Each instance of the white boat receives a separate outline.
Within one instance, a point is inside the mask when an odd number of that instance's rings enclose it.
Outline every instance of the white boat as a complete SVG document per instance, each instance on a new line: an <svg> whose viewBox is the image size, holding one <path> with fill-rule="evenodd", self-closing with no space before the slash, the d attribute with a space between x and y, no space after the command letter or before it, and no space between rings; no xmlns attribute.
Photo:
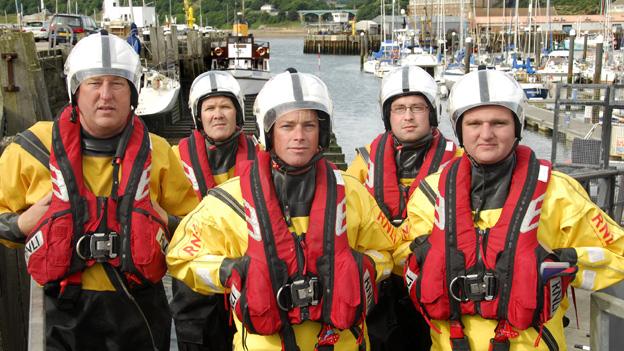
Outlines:
<svg viewBox="0 0 624 351"><path fill-rule="evenodd" d="M429 73L432 77L438 81L442 78L442 66L435 55L425 52L420 48L414 48L412 53L403 56L400 61L400 66L405 66L414 65L422 68Z"/></svg>
<svg viewBox="0 0 624 351"><path fill-rule="evenodd" d="M551 82L555 83L558 82L567 82L569 56L569 52L564 50L554 50L544 59L545 63L540 69L536 70L536 74L540 76L542 81L546 83ZM581 70L577 62L574 60L572 73L573 77L573 81L577 81L581 74Z"/></svg>
<svg viewBox="0 0 624 351"><path fill-rule="evenodd" d="M399 44L395 41L387 40L380 44L380 48L378 52L373 52L372 56L364 64L364 72L373 74L378 77L382 78L385 73L399 66L398 62L401 56Z"/></svg>
<svg viewBox="0 0 624 351"><path fill-rule="evenodd" d="M154 69L144 69L144 82L139 94L138 105L135 111L138 116L143 118L146 123L151 124L152 120L166 118L174 111L174 108L177 104L180 87L179 81L173 77L170 77Z"/></svg>

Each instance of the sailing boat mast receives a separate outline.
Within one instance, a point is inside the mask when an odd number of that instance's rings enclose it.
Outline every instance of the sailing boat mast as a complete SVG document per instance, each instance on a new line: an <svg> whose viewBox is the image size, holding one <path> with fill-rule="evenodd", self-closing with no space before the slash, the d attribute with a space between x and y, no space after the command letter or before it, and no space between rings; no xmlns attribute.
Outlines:
<svg viewBox="0 0 624 351"><path fill-rule="evenodd" d="M519 13L518 15L519 7L519 0L515 0L515 21L514 40L514 52L517 56L518 48L518 40L519 22Z"/></svg>
<svg viewBox="0 0 624 351"><path fill-rule="evenodd" d="M463 37L464 31L464 27L463 29L464 23L464 0L460 0L460 20L459 39L459 47L461 48L463 47L464 35Z"/></svg>
<svg viewBox="0 0 624 351"><path fill-rule="evenodd" d="M550 8L550 0L547 0L547 6L546 10L547 14L546 13L548 25L547 34L548 38L547 51L550 52L552 48L552 34L551 27Z"/></svg>

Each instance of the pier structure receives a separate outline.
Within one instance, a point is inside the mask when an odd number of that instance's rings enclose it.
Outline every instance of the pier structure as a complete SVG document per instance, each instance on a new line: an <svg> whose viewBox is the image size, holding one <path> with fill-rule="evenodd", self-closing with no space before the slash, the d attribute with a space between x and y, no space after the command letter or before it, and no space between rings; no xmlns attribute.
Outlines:
<svg viewBox="0 0 624 351"><path fill-rule="evenodd" d="M377 50L380 46L381 35L372 35L365 32L360 35L340 34L335 35L313 34L307 35L304 39L304 46L303 53L310 54L348 55L360 55L362 50L367 53L373 50Z"/></svg>

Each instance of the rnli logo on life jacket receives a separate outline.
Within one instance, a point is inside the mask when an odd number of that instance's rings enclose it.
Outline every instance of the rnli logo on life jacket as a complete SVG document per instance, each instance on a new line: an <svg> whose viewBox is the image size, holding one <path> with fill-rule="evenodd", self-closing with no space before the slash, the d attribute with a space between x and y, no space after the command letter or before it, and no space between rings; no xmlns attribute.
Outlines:
<svg viewBox="0 0 624 351"><path fill-rule="evenodd" d="M37 231L26 244L25 247L25 259L27 265L30 257L30 256L43 246L44 242L42 231Z"/></svg>
<svg viewBox="0 0 624 351"><path fill-rule="evenodd" d="M67 189L64 178L61 171L52 164L50 164L51 181L52 181L53 188L52 190L54 195L59 199L65 202L69 202L69 198Z"/></svg>
<svg viewBox="0 0 624 351"><path fill-rule="evenodd" d="M366 300L366 312L367 316L368 314L373 307L374 305L374 289L373 284L370 273L368 270L364 270L363 280L363 284Z"/></svg>
<svg viewBox="0 0 624 351"><path fill-rule="evenodd" d="M550 296L550 313L549 317L553 316L558 308L563 298L564 290L563 292L561 277L557 277L549 280Z"/></svg>
<svg viewBox="0 0 624 351"><path fill-rule="evenodd" d="M365 184L367 188L371 188L371 190L374 186L374 164L372 160L369 160L368 165L368 173L367 178Z"/></svg>
<svg viewBox="0 0 624 351"><path fill-rule="evenodd" d="M412 271L408 268L406 268L405 275L404 279L405 279L406 286L408 289L408 291L412 289L413 284L417 281L418 277L418 275L414 272Z"/></svg>
<svg viewBox="0 0 624 351"><path fill-rule="evenodd" d="M169 244L169 241L168 241L164 231L162 228L159 228L155 238L160 247L163 254L166 254L167 248Z"/></svg>
<svg viewBox="0 0 624 351"><path fill-rule="evenodd" d="M150 162L150 165L143 170L137 189L137 191L135 195L135 201L138 201L142 199L147 195L149 194L149 190L150 172L152 166Z"/></svg>
<svg viewBox="0 0 624 351"><path fill-rule="evenodd" d="M241 294L237 287L233 284L232 285L231 290L229 298L229 301L232 308L236 308L236 305L239 300Z"/></svg>
<svg viewBox="0 0 624 351"><path fill-rule="evenodd" d="M192 168L186 162L182 162L183 167L185 174L187 178L191 183L193 188L195 191L199 191L198 181L197 180L194 172Z"/></svg>
<svg viewBox="0 0 624 351"><path fill-rule="evenodd" d="M436 200L435 211L435 215L434 224L441 230L445 230L445 202L444 198L440 195L441 196L438 196Z"/></svg>
<svg viewBox="0 0 624 351"><path fill-rule="evenodd" d="M347 228L346 217L346 198L345 198L337 205L336 212L336 219L335 228L336 236L340 236L345 233Z"/></svg>
<svg viewBox="0 0 624 351"><path fill-rule="evenodd" d="M520 230L521 233L526 233L533 230L537 228L539 224L539 220L541 212L541 208L545 194L543 194L537 198L532 200L527 207L527 211L523 219Z"/></svg>
<svg viewBox="0 0 624 351"><path fill-rule="evenodd" d="M245 218L247 222L248 226L248 235L258 242L262 239L258 220L255 208L251 206L248 202L243 199L243 204L245 208Z"/></svg>

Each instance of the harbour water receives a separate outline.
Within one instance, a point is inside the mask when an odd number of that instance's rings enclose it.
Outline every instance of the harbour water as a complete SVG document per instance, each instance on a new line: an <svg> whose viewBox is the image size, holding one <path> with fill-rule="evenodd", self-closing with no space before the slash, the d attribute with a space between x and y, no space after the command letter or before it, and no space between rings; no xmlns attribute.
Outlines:
<svg viewBox="0 0 624 351"><path fill-rule="evenodd" d="M372 75L360 71L359 56L318 55L312 54L303 54L303 38L297 37L276 38L264 37L260 39L271 42L271 70L273 74L281 72L287 68L292 67L302 72L315 73L327 84L334 103L334 114L333 127L338 143L342 147L347 163L351 162L355 155L355 148L371 142L377 135L383 131L379 101L379 89L381 80ZM540 158L550 159L551 153L551 138L526 129L523 135L522 144L530 145ZM440 128L447 137L453 137L453 133L444 104L440 117ZM564 145L559 145L558 150L557 160L566 160L570 158L570 149Z"/></svg>

